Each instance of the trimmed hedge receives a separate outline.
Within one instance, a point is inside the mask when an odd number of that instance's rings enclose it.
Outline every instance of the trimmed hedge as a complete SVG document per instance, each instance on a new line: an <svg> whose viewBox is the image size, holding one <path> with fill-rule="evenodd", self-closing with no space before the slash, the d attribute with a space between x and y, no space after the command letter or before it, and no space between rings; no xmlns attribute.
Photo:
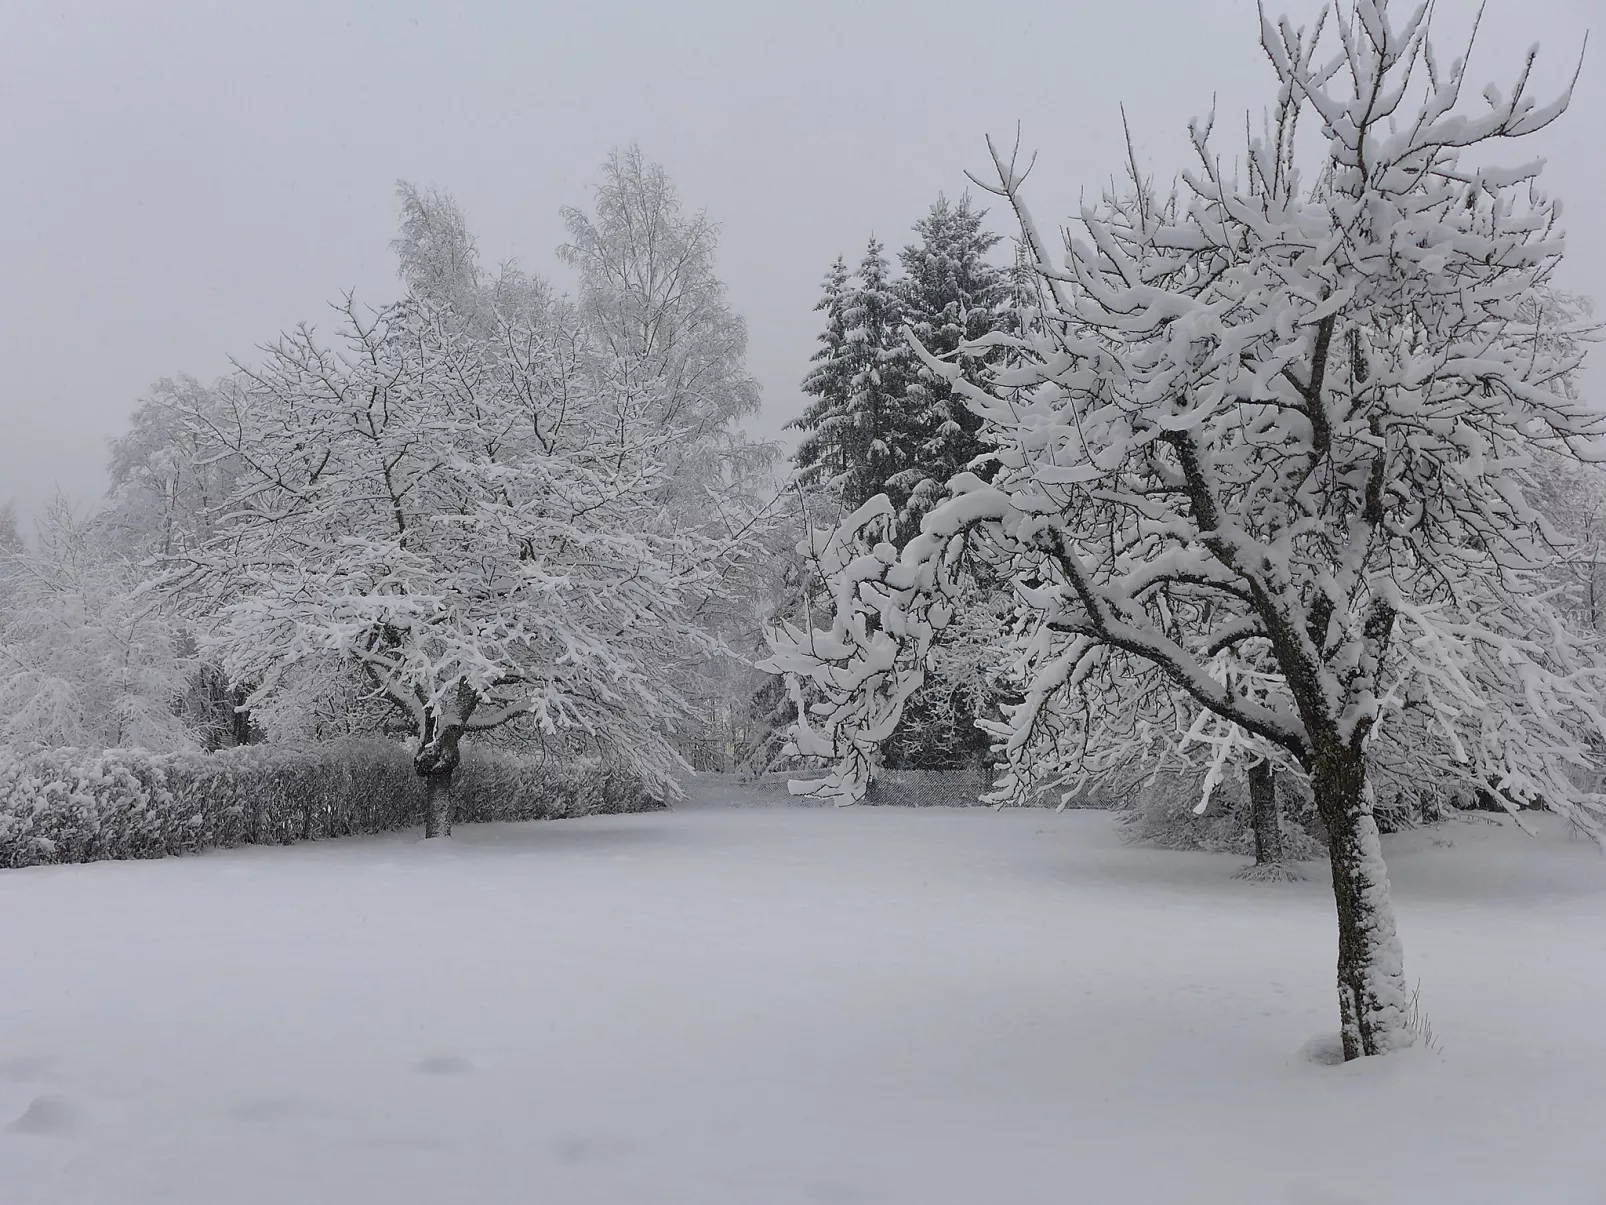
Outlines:
<svg viewBox="0 0 1606 1205"><path fill-rule="evenodd" d="M350 739L316 744L247 746L210 753L156 753L139 749L86 750L54 749L19 757L0 751L0 868L113 859L152 858L244 844L287 844L299 840L400 830L421 822L425 790L403 745L379 739ZM545 819L648 810L663 806L633 773L591 761L561 765L496 750L466 749L453 783L454 823Z"/></svg>

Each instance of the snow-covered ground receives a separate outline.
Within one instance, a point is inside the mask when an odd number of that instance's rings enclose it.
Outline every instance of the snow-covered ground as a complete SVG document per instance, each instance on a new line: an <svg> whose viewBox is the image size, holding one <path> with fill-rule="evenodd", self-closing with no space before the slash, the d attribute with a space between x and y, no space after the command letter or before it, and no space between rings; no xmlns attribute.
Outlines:
<svg viewBox="0 0 1606 1205"><path fill-rule="evenodd" d="M8 1205L491 1205L792 1203L1288 1205L1553 1204L1606 1202L1606 858L1552 827L1535 841L1493 824L1461 824L1395 841L1391 861L1409 962L1444 1050L1346 1066L1317 1066L1299 1053L1306 1040L1335 1029L1331 906L1323 884L1251 885L1228 878L1238 859L1125 848L1104 814L785 806L702 780L697 801L670 813L464 829L437 848L399 837L0 873L0 1127L0 1201Z"/></svg>

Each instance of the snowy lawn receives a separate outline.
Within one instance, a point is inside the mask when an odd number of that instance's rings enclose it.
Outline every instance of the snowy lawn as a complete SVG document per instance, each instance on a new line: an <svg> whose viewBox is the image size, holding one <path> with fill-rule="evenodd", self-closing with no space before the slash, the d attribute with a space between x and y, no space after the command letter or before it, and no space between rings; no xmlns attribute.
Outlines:
<svg viewBox="0 0 1606 1205"><path fill-rule="evenodd" d="M1536 841L1491 824L1464 824L1394 842L1392 864L1409 964L1444 1050L1343 1067L1318 1066L1299 1055L1306 1040L1335 1030L1332 909L1325 884L1249 885L1228 878L1240 859L1124 848L1102 814L736 805L743 793L702 783L701 802L667 813L469 828L436 848L403 836L0 873L0 1126L0 1200L7 1205L453 1205L562 1203L741 1205L794 1202L1387 1205L1606 1202L1606 859L1553 828Z"/></svg>

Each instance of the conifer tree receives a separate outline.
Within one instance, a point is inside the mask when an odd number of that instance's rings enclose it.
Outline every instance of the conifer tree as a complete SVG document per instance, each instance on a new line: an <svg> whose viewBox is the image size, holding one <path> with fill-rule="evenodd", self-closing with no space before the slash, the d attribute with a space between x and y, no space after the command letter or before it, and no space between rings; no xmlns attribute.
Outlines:
<svg viewBox="0 0 1606 1205"><path fill-rule="evenodd" d="M810 359L812 366L802 384L803 391L814 399L789 427L804 432L793 457L803 485L822 485L838 478L846 471L849 421L847 408L851 371L848 365L846 336L843 314L849 293L850 275L844 258L839 255L826 275L824 293L815 310L826 314L826 327L818 337L821 346Z"/></svg>
<svg viewBox="0 0 1606 1205"><path fill-rule="evenodd" d="M840 257L827 274L824 294L816 309L826 314L826 326L802 389L815 399L792 426L804 432L795 456L803 484L820 486L836 506L849 513L880 492L887 492L905 504L911 483L907 471L917 450L917 434L910 421L905 392L913 358L903 339L903 307L880 240L871 237L856 276L850 276Z"/></svg>
<svg viewBox="0 0 1606 1205"><path fill-rule="evenodd" d="M953 384L915 359L905 337L909 330L935 356L960 356L964 379L978 379L987 356L960 352L965 344L1001 327L1011 299L1010 277L986 258L1001 237L982 228L985 211L973 209L968 196L955 205L942 196L915 225L916 239L898 255L906 277L892 282L880 242L872 238L854 279L840 257L828 274L818 310L826 314L826 326L803 388L815 399L794 425L805 432L795 455L802 483L822 485L831 502L847 514L881 492L889 497L898 518L889 537L901 545L917 531L921 516L944 498L944 483L983 453L979 419L954 396ZM885 751L891 768L953 768L979 763L991 739L975 727L974 714L988 706L992 692L977 674L935 672L909 702L903 727ZM988 585L978 582L978 599L990 598ZM945 658L944 665L956 671L964 659Z"/></svg>
<svg viewBox="0 0 1606 1205"><path fill-rule="evenodd" d="M898 284L905 322L927 352L958 364L962 379L975 382L999 354L966 352L967 345L1004 326L1012 298L1011 275L987 261L1000 236L983 228L984 210L973 209L968 194L956 205L941 195L914 227L917 240L904 247L899 258L906 275ZM982 763L992 739L975 725L975 717L993 704L993 691L973 659L940 649L928 677L907 703L904 722L884 750L890 768L953 769ZM908 373L904 409L912 433L911 456L894 480L909 497L898 511L897 536L900 543L916 532L921 517L946 497L945 483L985 453L980 418L959 399L950 380L918 360ZM979 615L992 613L1002 601L996 582L976 581L971 602Z"/></svg>
<svg viewBox="0 0 1606 1205"><path fill-rule="evenodd" d="M902 333L905 318L899 290L891 279L882 243L872 235L859 267L857 288L848 296L843 316L850 369L848 412L852 419L851 450L859 454L850 459L840 490L845 507L855 509L879 493L886 493L900 511L906 506L914 482L909 471L917 451L918 434L905 396L913 360Z"/></svg>
<svg viewBox="0 0 1606 1205"><path fill-rule="evenodd" d="M986 259L1002 236L982 228L986 211L973 209L968 194L956 205L942 195L914 228L919 240L906 246L898 257L907 276L898 284L904 319L925 349L937 357L958 358L964 380L976 382L987 357L963 353L960 349L1002 326L1011 291L1009 275ZM900 525L911 526L944 496L942 484L985 452L979 433L981 420L956 397L952 383L923 363L908 374L907 411L919 434L912 461L894 478L910 498Z"/></svg>

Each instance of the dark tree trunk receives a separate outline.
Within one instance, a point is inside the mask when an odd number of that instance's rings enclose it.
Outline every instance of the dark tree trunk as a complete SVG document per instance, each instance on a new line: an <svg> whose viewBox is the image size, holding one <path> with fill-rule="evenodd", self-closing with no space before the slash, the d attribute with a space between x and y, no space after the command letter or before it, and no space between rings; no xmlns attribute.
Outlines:
<svg viewBox="0 0 1606 1205"><path fill-rule="evenodd" d="M1285 861L1286 851L1281 825L1281 812L1276 791L1276 770L1270 762L1264 761L1248 768L1248 782L1251 810L1251 829L1254 835L1255 862L1235 872L1234 878L1259 882L1284 882L1303 880L1305 874Z"/></svg>
<svg viewBox="0 0 1606 1205"><path fill-rule="evenodd" d="M1276 791L1276 772L1270 761L1262 761L1248 769L1248 783L1257 866L1280 865L1286 861L1280 813Z"/></svg>
<svg viewBox="0 0 1606 1205"><path fill-rule="evenodd" d="M415 773L426 781L425 812L425 839L450 836L452 819L451 783L460 759L459 744L463 729L455 725L436 726L432 721L427 727L414 758Z"/></svg>
<svg viewBox="0 0 1606 1205"><path fill-rule="evenodd" d="M231 693L231 736L235 746L242 746L252 743L253 735L250 712L245 705L249 693L242 687L237 687Z"/></svg>
<svg viewBox="0 0 1606 1205"><path fill-rule="evenodd" d="M460 742L478 702L478 697L466 681L461 679L456 683L453 705L444 715L432 709L426 714L414 760L415 772L426 781L425 838L450 837L452 819L451 779L460 761Z"/></svg>
<svg viewBox="0 0 1606 1205"><path fill-rule="evenodd" d="M456 766L442 772L426 775L425 826L425 839L451 835L452 815L451 783Z"/></svg>
<svg viewBox="0 0 1606 1205"><path fill-rule="evenodd" d="M1372 811L1362 755L1349 747L1321 750L1311 762L1311 776L1316 805L1327 830L1339 934L1337 975L1345 1059L1387 1053L1411 1042L1406 1023L1407 1003L1402 948L1397 935L1378 829Z"/></svg>

